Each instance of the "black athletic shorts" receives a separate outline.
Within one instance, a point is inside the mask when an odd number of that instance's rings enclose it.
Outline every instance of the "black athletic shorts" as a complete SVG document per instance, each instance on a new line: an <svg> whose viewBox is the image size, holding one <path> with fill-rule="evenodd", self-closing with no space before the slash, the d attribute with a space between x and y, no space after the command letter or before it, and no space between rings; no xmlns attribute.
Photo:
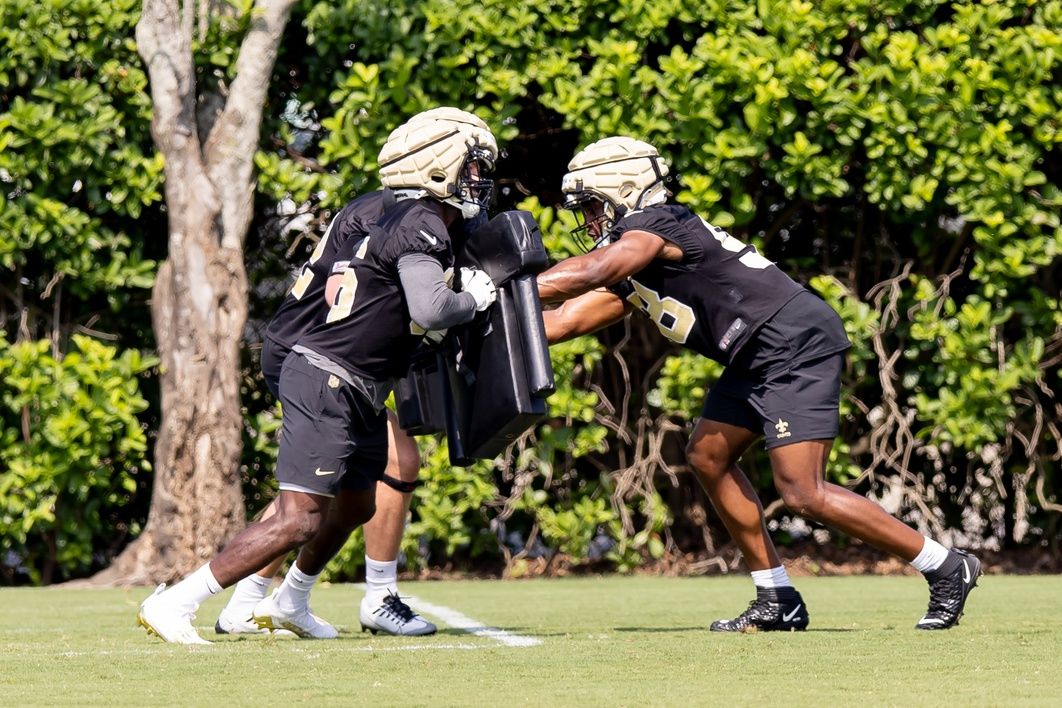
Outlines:
<svg viewBox="0 0 1062 708"><path fill-rule="evenodd" d="M757 431L763 431L768 448L810 440L835 438L839 428L840 377L849 343L840 318L828 304L809 291L797 295L784 306L751 337L709 392L701 413L701 417Z"/></svg>
<svg viewBox="0 0 1062 708"><path fill-rule="evenodd" d="M289 347L272 339L268 335L263 338L263 344L260 355L260 368L267 387L274 397L279 398L279 384L283 362L287 355L291 351Z"/></svg>
<svg viewBox="0 0 1062 708"><path fill-rule="evenodd" d="M384 411L376 411L366 397L337 376L312 365L302 355L292 352L284 360L279 385L283 416L276 475L281 490L297 491L333 497L339 489L362 490L372 487L382 476L386 467L388 450L387 419Z"/></svg>

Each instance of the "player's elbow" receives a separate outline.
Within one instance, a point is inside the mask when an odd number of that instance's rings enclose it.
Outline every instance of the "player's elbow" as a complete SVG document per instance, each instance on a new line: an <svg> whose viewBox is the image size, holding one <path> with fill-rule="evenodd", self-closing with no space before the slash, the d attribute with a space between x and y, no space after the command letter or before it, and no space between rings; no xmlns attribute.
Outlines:
<svg viewBox="0 0 1062 708"><path fill-rule="evenodd" d="M436 331L445 330L451 327L471 320L475 313L474 308L470 309L463 308L458 304L452 304L444 306L417 306L410 302L410 317L413 323L426 331Z"/></svg>

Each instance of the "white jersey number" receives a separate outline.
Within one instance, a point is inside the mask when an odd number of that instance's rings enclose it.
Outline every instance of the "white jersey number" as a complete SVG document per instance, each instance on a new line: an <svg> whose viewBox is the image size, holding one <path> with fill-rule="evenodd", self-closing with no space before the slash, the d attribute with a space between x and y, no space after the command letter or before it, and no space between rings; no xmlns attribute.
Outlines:
<svg viewBox="0 0 1062 708"><path fill-rule="evenodd" d="M307 290L315 277L311 267L318 262L323 255L328 241L335 226L338 215L333 219L324 235L319 241L307 262L303 264L300 272L289 293L298 300L301 300Z"/></svg>
<svg viewBox="0 0 1062 708"><path fill-rule="evenodd" d="M692 308L669 296L661 298L659 293L632 279L634 290L626 299L647 314L665 337L679 343L685 343L696 321L696 317Z"/></svg>
<svg viewBox="0 0 1062 708"><path fill-rule="evenodd" d="M326 320L328 324L349 316L353 308L358 286L358 277L349 262L342 266L340 286L333 299ZM364 259L371 237L365 236L360 242L354 255L354 259ZM338 269L342 264L337 262L333 267Z"/></svg>
<svg viewBox="0 0 1062 708"><path fill-rule="evenodd" d="M758 253L754 246L750 246L735 238L722 229L711 224L702 218L702 222L706 228L720 244L724 250L734 253L740 252L748 248L752 249L743 255L737 260L747 267L755 269L763 269L774 264Z"/></svg>
<svg viewBox="0 0 1062 708"><path fill-rule="evenodd" d="M358 278L353 269L348 268L342 272L342 277L339 289L336 293L326 318L327 324L348 317L353 307L358 285Z"/></svg>

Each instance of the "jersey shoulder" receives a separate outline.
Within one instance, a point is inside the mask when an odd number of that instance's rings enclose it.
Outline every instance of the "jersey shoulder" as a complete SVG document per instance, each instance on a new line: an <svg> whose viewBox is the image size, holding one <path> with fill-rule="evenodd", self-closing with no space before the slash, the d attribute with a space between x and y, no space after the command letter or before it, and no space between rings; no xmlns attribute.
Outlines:
<svg viewBox="0 0 1062 708"><path fill-rule="evenodd" d="M628 211L617 221L616 228L621 234L633 230L640 230L658 234L666 238L668 233L672 232L681 226L681 222L693 214L686 207L664 204Z"/></svg>
<svg viewBox="0 0 1062 708"><path fill-rule="evenodd" d="M684 205L660 204L628 212L621 217L613 229L612 241L617 240L630 231L643 231L654 234L679 246L684 254L683 263L690 263L701 259L705 251L704 238L709 236L706 224Z"/></svg>
<svg viewBox="0 0 1062 708"><path fill-rule="evenodd" d="M453 256L451 237L441 217L424 200L408 200L413 203L400 203L393 209L388 211L376 230L383 238L379 253L383 260L395 264L404 254L421 253L437 258L446 267L452 264Z"/></svg>
<svg viewBox="0 0 1062 708"><path fill-rule="evenodd" d="M376 191L358 197L344 206L339 213L337 219L337 225L342 236L340 241L344 242L351 237L358 238L366 234L378 223L384 212L385 196L383 191Z"/></svg>

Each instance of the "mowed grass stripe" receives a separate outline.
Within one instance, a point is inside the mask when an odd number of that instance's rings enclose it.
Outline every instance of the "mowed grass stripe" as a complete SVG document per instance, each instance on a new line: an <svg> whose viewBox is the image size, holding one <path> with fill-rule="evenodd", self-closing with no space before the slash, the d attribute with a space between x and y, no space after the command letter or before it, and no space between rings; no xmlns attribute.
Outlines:
<svg viewBox="0 0 1062 708"><path fill-rule="evenodd" d="M824 705L1059 705L1062 701L1062 577L986 577L972 596L962 626L949 632L918 632L912 627L926 607L926 585L917 577L800 578L799 585L810 610L813 630L802 634L719 635L705 631L712 619L737 614L752 596L748 578L586 577L556 580L402 583L402 591L509 633L542 641L537 647L509 647L444 624L436 637L387 638L360 633L357 616L362 591L349 585L316 588L314 610L345 630L338 641L314 642L257 637L214 637L211 626L228 593L201 607L196 625L216 646L188 648L163 644L135 627L136 606L151 590L0 589L0 705L182 705L275 703L413 705Z"/></svg>

